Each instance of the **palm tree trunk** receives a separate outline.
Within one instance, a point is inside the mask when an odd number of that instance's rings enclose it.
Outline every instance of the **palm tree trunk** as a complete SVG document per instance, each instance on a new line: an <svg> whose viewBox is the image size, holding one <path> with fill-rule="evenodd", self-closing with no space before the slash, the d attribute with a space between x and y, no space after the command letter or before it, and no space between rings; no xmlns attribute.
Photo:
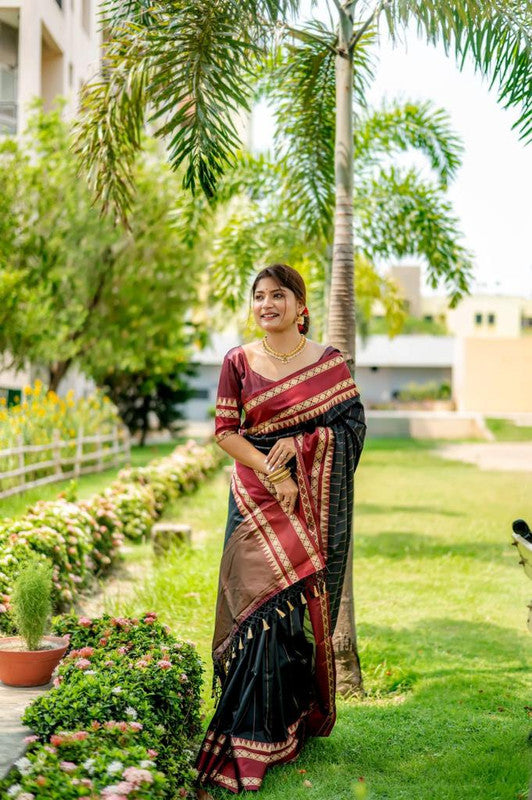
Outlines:
<svg viewBox="0 0 532 800"><path fill-rule="evenodd" d="M353 221L353 181L354 165L353 142L353 55L349 44L353 31L352 12L342 10L340 14L340 32L339 53L336 58L336 126L335 159L336 203L334 226L334 239L328 319L328 341L341 350L353 374L355 363L355 311L354 278ZM338 620L334 638L337 668L337 684L339 692L346 694L362 691L362 678L357 650L353 589L353 552L352 543L349 548L347 565Z"/></svg>

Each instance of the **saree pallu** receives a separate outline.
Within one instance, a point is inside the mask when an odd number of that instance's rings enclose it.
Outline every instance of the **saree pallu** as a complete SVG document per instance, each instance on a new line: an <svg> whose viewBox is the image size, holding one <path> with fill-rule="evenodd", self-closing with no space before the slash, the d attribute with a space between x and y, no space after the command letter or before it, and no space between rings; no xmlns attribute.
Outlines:
<svg viewBox="0 0 532 800"><path fill-rule="evenodd" d="M268 766L295 760L307 736L328 736L335 723L335 669L332 639L338 613L351 530L353 499L353 477L363 446L365 431L364 413L357 388L338 349L329 347L318 362L280 381L265 380L263 387L246 393L246 362L229 359L222 369L217 404L217 440L237 431L262 452L268 453L279 438L294 437L296 454L288 463L300 491L293 514L287 515L277 501L274 486L265 474L236 462L232 473L226 533L220 571L213 646L214 680L221 696L197 758L198 784L214 783L235 792L259 789ZM246 420L240 424L241 410Z"/></svg>

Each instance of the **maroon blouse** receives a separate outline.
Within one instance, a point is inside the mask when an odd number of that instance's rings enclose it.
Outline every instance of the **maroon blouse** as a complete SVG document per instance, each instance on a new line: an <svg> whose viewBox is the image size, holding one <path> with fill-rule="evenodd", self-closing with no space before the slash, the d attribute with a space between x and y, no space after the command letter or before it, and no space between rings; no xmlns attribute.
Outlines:
<svg viewBox="0 0 532 800"><path fill-rule="evenodd" d="M226 436L236 433L245 433L250 424L246 424L246 419L241 420L243 407L252 395L268 387L294 377L299 373L303 373L333 353L340 354L338 349L329 344L317 360L311 364L301 368L280 379L270 379L254 371L250 366L242 346L237 346L229 350L224 357L220 375L217 394L215 424L215 437L218 442L222 441Z"/></svg>

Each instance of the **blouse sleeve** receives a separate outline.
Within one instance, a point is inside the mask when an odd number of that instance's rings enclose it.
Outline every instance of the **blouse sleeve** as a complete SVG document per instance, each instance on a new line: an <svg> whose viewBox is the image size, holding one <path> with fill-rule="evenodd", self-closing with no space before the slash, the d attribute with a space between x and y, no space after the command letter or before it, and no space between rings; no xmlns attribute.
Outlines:
<svg viewBox="0 0 532 800"><path fill-rule="evenodd" d="M241 381L234 361L227 354L223 362L218 385L216 405L215 424L215 438L218 443L228 436L239 432L242 407L241 394Z"/></svg>

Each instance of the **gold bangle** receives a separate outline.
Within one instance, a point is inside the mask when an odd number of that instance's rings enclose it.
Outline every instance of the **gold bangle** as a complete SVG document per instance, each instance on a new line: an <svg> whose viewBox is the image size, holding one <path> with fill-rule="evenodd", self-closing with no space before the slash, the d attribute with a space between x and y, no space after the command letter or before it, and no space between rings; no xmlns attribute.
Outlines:
<svg viewBox="0 0 532 800"><path fill-rule="evenodd" d="M267 474L269 478L274 477L283 472L287 469L286 465L284 465L277 468L272 472Z"/></svg>
<svg viewBox="0 0 532 800"><path fill-rule="evenodd" d="M286 479L286 478L291 477L291 473L289 469L287 469L287 470L279 475L273 480L271 482L275 484L281 482Z"/></svg>

